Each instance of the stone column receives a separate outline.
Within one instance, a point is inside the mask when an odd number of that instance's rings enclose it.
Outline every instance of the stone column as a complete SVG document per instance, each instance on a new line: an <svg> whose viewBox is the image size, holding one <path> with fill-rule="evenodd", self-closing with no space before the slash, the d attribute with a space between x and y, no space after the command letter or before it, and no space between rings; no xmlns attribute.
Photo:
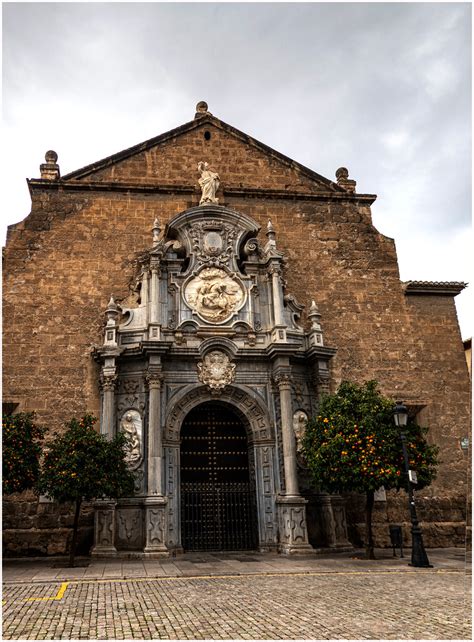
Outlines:
<svg viewBox="0 0 474 642"><path fill-rule="evenodd" d="M161 415L161 390L162 374L158 371L149 370L146 377L149 393L148 418L148 465L147 494L151 496L163 495L162 480L162 438Z"/></svg>
<svg viewBox="0 0 474 642"><path fill-rule="evenodd" d="M115 540L115 510L116 502L109 500L99 500L94 503L94 546L91 552L91 557L115 557L117 554L117 550L114 544Z"/></svg>
<svg viewBox="0 0 474 642"><path fill-rule="evenodd" d="M148 462L147 495L145 502L145 526L146 542L144 550L145 557L156 558L169 556L169 552L166 546L167 524L167 515L166 510L167 498L163 496L162 465L163 459L162 448L161 403L161 389L162 375L160 369L155 366L149 368L146 377L149 393L148 432Z"/></svg>
<svg viewBox="0 0 474 642"><path fill-rule="evenodd" d="M287 372L278 371L275 376L279 391L281 411L281 422L284 462L285 484L287 496L299 496L299 492L297 476L296 449L296 442L292 424L291 384L290 374Z"/></svg>
<svg viewBox="0 0 474 642"><path fill-rule="evenodd" d="M281 422L284 462L284 468L286 492L284 496L280 496L277 500L279 519L280 545L280 552L285 554L310 553L315 551L308 541L306 518L306 500L299 495L297 475L296 450L296 439L293 431L292 420L291 389L291 382L289 368L277 370L275 377L279 389L281 412Z"/></svg>
<svg viewBox="0 0 474 642"><path fill-rule="evenodd" d="M115 388L117 380L117 376L115 373L115 368L111 369L108 369L104 367L101 376L100 382L102 390L102 413L100 427L100 432L105 435L108 439L112 439L115 434Z"/></svg>

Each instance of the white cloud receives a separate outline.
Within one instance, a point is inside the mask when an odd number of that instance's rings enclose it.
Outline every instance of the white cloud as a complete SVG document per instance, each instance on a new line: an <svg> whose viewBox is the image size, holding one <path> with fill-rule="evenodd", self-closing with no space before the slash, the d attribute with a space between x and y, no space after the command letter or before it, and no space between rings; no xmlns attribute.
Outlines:
<svg viewBox="0 0 474 642"><path fill-rule="evenodd" d="M373 209L374 223L384 233L397 239L402 273L409 279L466 280L469 249L462 239L471 219L471 102L470 5L459 3L235 3L4 3L3 8L4 47L3 108L3 160L2 223L21 221L30 209L25 177L37 177L46 149L56 149L63 174L159 134L192 119L196 102L205 99L216 116L330 178L339 166L347 166L360 191L379 194Z"/></svg>

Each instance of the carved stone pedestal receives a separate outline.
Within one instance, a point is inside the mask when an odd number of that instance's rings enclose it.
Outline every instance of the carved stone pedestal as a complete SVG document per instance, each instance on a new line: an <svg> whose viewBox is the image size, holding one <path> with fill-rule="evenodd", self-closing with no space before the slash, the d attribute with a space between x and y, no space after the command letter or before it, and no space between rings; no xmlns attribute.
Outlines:
<svg viewBox="0 0 474 642"><path fill-rule="evenodd" d="M91 552L91 557L113 557L117 556L117 550L115 546L115 509L116 501L99 500L94 505L94 546Z"/></svg>
<svg viewBox="0 0 474 642"><path fill-rule="evenodd" d="M327 547L340 550L352 550L353 548L348 539L347 527L345 511L345 500L339 495L332 495L325 493L321 493L314 495L311 499L311 510L315 522L313 528L317 543L312 542L319 547Z"/></svg>
<svg viewBox="0 0 474 642"><path fill-rule="evenodd" d="M277 501L280 537L279 552L283 554L310 554L315 552L313 548L308 541L306 521L306 506L307 502L304 498L296 496L280 496Z"/></svg>
<svg viewBox="0 0 474 642"><path fill-rule="evenodd" d="M165 543L167 529L166 528L166 510L167 498L160 496L146 498L144 502L145 508L145 530L146 544L143 552L145 558L152 558L169 557L169 551Z"/></svg>

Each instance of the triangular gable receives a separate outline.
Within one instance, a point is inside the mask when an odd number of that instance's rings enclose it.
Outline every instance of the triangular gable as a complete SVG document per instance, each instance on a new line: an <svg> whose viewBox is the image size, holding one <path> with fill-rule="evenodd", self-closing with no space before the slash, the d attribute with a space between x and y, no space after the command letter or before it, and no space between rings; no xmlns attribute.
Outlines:
<svg viewBox="0 0 474 642"><path fill-rule="evenodd" d="M207 113L179 127L63 176L60 182L114 183L156 185L197 185L197 163L201 160L209 162L212 168L220 174L223 184L227 187L237 187L299 191L345 193L343 189L335 183L211 115ZM205 140L205 132L209 133L212 140Z"/></svg>

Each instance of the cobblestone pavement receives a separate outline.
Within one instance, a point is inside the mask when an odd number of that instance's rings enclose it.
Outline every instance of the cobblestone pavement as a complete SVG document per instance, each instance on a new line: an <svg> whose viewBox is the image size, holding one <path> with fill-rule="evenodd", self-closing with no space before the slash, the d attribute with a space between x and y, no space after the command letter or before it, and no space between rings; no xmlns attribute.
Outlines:
<svg viewBox="0 0 474 642"><path fill-rule="evenodd" d="M407 558L393 558L390 551L381 551L375 563L360 559L354 554L289 558L266 554L188 554L180 558L164 560L84 560L84 565L70 570L51 560L4 562L3 621L3 639L391 639L470 639L471 585L470 562L460 549L429 551L433 569L415 569L407 565Z"/></svg>
<svg viewBox="0 0 474 642"><path fill-rule="evenodd" d="M470 576L457 570L413 569L409 571L351 571L228 576L148 578L105 580L84 580L61 583L9 583L5 585L3 597L3 639L345 639L471 639L470 616Z"/></svg>

